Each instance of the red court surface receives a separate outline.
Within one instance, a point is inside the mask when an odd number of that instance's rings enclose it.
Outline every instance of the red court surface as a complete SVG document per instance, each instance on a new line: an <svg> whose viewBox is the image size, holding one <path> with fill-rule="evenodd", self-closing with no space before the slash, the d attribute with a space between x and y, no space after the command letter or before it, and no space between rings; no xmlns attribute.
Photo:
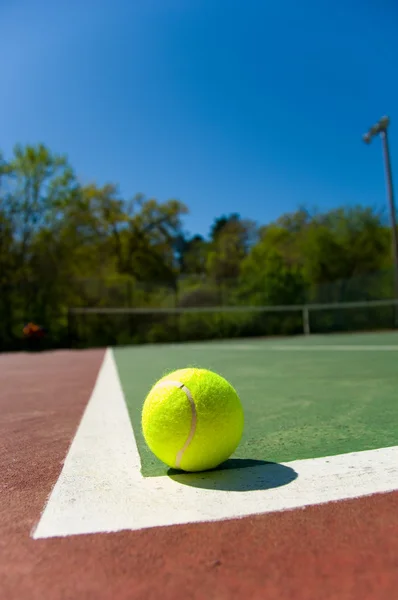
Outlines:
<svg viewBox="0 0 398 600"><path fill-rule="evenodd" d="M102 350L79 352L64 351L39 355L0 355L0 596L2 600L41 599L129 599L206 599L224 600L238 598L265 599L380 599L393 600L398 586L398 492L289 511L215 523L204 523L116 533L33 540L31 535L59 474L93 387L103 355Z"/></svg>

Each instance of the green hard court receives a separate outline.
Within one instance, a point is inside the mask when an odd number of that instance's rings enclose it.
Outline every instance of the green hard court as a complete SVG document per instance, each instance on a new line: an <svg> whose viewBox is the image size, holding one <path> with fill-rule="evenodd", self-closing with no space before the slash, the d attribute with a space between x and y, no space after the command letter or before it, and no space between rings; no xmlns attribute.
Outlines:
<svg viewBox="0 0 398 600"><path fill-rule="evenodd" d="M138 447L144 476L159 476L168 472L168 468L155 458L146 446L141 431L141 411L143 402L150 388L164 374L179 367L194 366L214 370L229 380L239 393L245 411L245 431L240 445L232 458L279 462L285 462L398 445L398 333L315 336L273 340L255 339L234 341L114 348L114 355Z"/></svg>

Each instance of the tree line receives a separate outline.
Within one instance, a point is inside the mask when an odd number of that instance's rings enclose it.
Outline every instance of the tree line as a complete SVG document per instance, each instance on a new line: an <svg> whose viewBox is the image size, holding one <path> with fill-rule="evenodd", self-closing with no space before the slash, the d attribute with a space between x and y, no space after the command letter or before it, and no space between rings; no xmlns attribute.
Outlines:
<svg viewBox="0 0 398 600"><path fill-rule="evenodd" d="M71 333L68 312L69 307L144 307L285 306L316 302L345 302L393 297L391 246L391 233L382 213L374 208L362 206L344 206L326 211L299 209L265 225L231 213L215 217L208 236L186 234L183 221L189 207L177 199L162 201L139 194L126 198L121 196L116 185L81 184L66 156L56 154L42 144L15 147L11 157L0 156L0 350L21 348L23 327L31 320L45 328L47 344L51 346L71 345L73 336L78 344L78 330ZM253 316L210 314L182 315L175 324L172 317L133 316L126 320L97 315L83 317L84 345L133 342L253 334L264 329Z"/></svg>

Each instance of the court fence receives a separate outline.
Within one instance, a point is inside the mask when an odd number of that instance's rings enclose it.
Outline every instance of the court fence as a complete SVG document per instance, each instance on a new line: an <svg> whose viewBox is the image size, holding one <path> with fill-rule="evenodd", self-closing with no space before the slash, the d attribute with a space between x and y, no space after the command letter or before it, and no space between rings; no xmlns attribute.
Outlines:
<svg viewBox="0 0 398 600"><path fill-rule="evenodd" d="M317 333L389 329L396 327L396 306L394 302L393 273L389 269L330 282L310 285L303 289L286 285L270 285L266 280L253 282L241 279L217 281L204 276L191 275L177 278L174 282L139 282L126 275L99 276L92 278L67 278L61 273L40 273L33 279L0 280L0 352L32 349L32 344L23 333L28 323L35 323L43 329L43 336L34 344L43 349L66 347L89 347L113 344L150 343L258 336L295 335Z"/></svg>
<svg viewBox="0 0 398 600"><path fill-rule="evenodd" d="M74 347L139 344L144 343L167 343L250 337L303 335L349 332L390 330L398 328L398 300L389 300L280 306L233 306L191 307L135 308L100 308L80 307L70 308L68 314L68 328L69 346Z"/></svg>

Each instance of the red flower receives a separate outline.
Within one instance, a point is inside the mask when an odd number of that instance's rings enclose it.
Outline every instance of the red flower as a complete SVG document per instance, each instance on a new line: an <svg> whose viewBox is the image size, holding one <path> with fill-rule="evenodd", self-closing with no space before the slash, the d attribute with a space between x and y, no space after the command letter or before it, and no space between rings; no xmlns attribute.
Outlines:
<svg viewBox="0 0 398 600"><path fill-rule="evenodd" d="M32 322L30 322L23 328L23 332L24 336L29 337L42 337L44 334L43 328L40 326Z"/></svg>

